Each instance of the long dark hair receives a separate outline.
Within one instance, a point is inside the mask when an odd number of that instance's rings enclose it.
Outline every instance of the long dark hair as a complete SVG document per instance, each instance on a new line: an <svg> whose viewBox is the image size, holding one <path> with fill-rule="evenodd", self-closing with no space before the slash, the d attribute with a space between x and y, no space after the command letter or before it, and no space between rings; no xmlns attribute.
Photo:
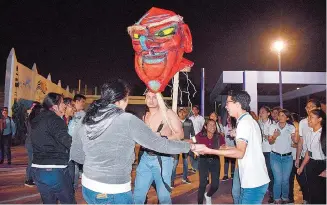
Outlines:
<svg viewBox="0 0 327 205"><path fill-rule="evenodd" d="M300 119L300 116L296 113L291 113L292 121L295 122L299 123Z"/></svg>
<svg viewBox="0 0 327 205"><path fill-rule="evenodd" d="M323 152L326 157L326 114L323 110L319 109L314 109L310 111L311 113L315 115L319 118L322 118L321 124L322 130L320 140L321 145L322 149Z"/></svg>
<svg viewBox="0 0 327 205"><path fill-rule="evenodd" d="M217 126L218 126L221 131L223 129L220 127L219 118L218 120L219 117L217 113L215 112L211 112L209 115L209 119L211 115L214 114L215 114L215 115L217 119L215 122ZM213 120L213 119L212 118L212 120Z"/></svg>
<svg viewBox="0 0 327 205"><path fill-rule="evenodd" d="M267 110L266 111L268 114L269 112L268 118L271 122L272 124L273 119L271 115L271 109L267 106L262 106L259 110L259 114L261 109ZM260 117L260 114L259 115Z"/></svg>
<svg viewBox="0 0 327 205"><path fill-rule="evenodd" d="M210 121L214 123L215 125L216 123L213 119L209 119L207 120L206 120L204 125L201 131L203 137L207 137L207 132L206 128L208 124ZM220 144L219 146L219 137L220 137L218 133L217 128L213 135L214 146L215 148L219 148Z"/></svg>
<svg viewBox="0 0 327 205"><path fill-rule="evenodd" d="M28 117L28 121L30 122L37 116L38 116L42 109L42 106L39 104L38 104L34 106L31 112Z"/></svg>
<svg viewBox="0 0 327 205"><path fill-rule="evenodd" d="M63 96L60 94L51 92L47 94L44 99L42 105L43 109L48 110L50 110L54 105L58 105L59 107L59 103L60 105L62 98L63 100Z"/></svg>
<svg viewBox="0 0 327 205"><path fill-rule="evenodd" d="M66 105L71 105L73 100L73 99L69 97L65 97L64 99L63 97L63 103Z"/></svg>
<svg viewBox="0 0 327 205"><path fill-rule="evenodd" d="M307 102L307 104L310 103L314 104L317 108L321 108L321 104L319 100L312 98L313 99L309 99Z"/></svg>
<svg viewBox="0 0 327 205"><path fill-rule="evenodd" d="M286 122L287 124L294 125L293 122L293 120L291 119L293 119L291 115L291 112L285 109L283 109L278 112L281 113L281 112L284 113L287 118L289 118Z"/></svg>
<svg viewBox="0 0 327 205"><path fill-rule="evenodd" d="M117 79L110 82L103 84L101 88L101 98L97 100L93 101L93 102L89 107L83 120L83 123L89 125L94 124L96 123L93 118L93 117L97 115L101 109L106 108L108 105L113 104L127 97L128 97L130 90L128 84L124 81L120 79ZM110 115L115 113L115 109L109 109L108 111L107 109L108 115L106 116L110 116Z"/></svg>

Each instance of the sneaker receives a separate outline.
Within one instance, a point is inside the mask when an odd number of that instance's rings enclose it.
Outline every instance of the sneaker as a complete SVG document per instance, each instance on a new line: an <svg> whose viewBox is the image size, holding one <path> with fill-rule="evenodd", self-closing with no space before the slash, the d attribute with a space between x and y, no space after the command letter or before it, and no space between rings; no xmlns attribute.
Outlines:
<svg viewBox="0 0 327 205"><path fill-rule="evenodd" d="M35 183L31 180L26 180L25 182L25 186L30 187L34 187L35 185Z"/></svg>
<svg viewBox="0 0 327 205"><path fill-rule="evenodd" d="M185 184L191 184L191 181L187 178L188 179L183 180L185 179L182 179L182 183Z"/></svg>
<svg viewBox="0 0 327 205"><path fill-rule="evenodd" d="M227 175L226 177L225 175L222 179L222 181L227 181L228 179Z"/></svg>
<svg viewBox="0 0 327 205"><path fill-rule="evenodd" d="M190 171L193 173L196 173L196 170L193 168L192 167Z"/></svg>
<svg viewBox="0 0 327 205"><path fill-rule="evenodd" d="M207 196L207 191L204 195L206 200L206 204L212 204L212 202L211 197Z"/></svg>

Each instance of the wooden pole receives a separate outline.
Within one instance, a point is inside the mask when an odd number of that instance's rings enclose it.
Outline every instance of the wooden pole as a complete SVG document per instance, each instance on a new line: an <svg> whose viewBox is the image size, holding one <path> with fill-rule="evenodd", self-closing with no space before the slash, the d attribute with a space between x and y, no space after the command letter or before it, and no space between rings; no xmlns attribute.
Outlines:
<svg viewBox="0 0 327 205"><path fill-rule="evenodd" d="M173 89L173 93L172 106L172 110L177 113L177 109L178 95L179 79L179 72L177 72L174 76Z"/></svg>

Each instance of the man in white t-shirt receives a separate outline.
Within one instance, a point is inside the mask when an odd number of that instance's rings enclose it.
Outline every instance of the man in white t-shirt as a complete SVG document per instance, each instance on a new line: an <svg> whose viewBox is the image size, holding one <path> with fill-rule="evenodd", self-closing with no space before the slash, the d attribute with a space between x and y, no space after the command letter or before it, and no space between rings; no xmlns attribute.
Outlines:
<svg viewBox="0 0 327 205"><path fill-rule="evenodd" d="M240 180L242 189L239 203L244 204L261 204L268 187L269 179L264 157L262 151L262 138L261 131L258 124L246 110L250 110L249 104L251 100L249 94L245 91L230 91L226 103L226 108L230 116L237 118L236 143L236 147L226 147L222 149L216 150L205 148L202 150L197 150L198 153L203 154L210 154L219 155L227 157L237 158L238 160Z"/></svg>
<svg viewBox="0 0 327 205"><path fill-rule="evenodd" d="M199 107L198 105L194 105L192 108L193 117L192 115L189 119L192 120L193 125L195 133L196 136L199 132L201 132L202 129L204 125L205 121L204 117L200 115L199 114Z"/></svg>

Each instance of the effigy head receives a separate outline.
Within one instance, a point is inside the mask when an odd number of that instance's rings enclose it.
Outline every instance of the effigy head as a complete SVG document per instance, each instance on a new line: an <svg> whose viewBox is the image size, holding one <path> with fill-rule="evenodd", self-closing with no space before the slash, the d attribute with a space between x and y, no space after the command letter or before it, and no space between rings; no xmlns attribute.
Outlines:
<svg viewBox="0 0 327 205"><path fill-rule="evenodd" d="M182 57L184 52L188 53L192 51L192 37L188 26L183 21L182 17L171 11L153 7L136 23L128 28L128 32L132 39L133 48L135 52L135 68L137 73L140 78L147 86L154 93L163 91L173 76L179 71L187 67L191 67L194 63Z"/></svg>

